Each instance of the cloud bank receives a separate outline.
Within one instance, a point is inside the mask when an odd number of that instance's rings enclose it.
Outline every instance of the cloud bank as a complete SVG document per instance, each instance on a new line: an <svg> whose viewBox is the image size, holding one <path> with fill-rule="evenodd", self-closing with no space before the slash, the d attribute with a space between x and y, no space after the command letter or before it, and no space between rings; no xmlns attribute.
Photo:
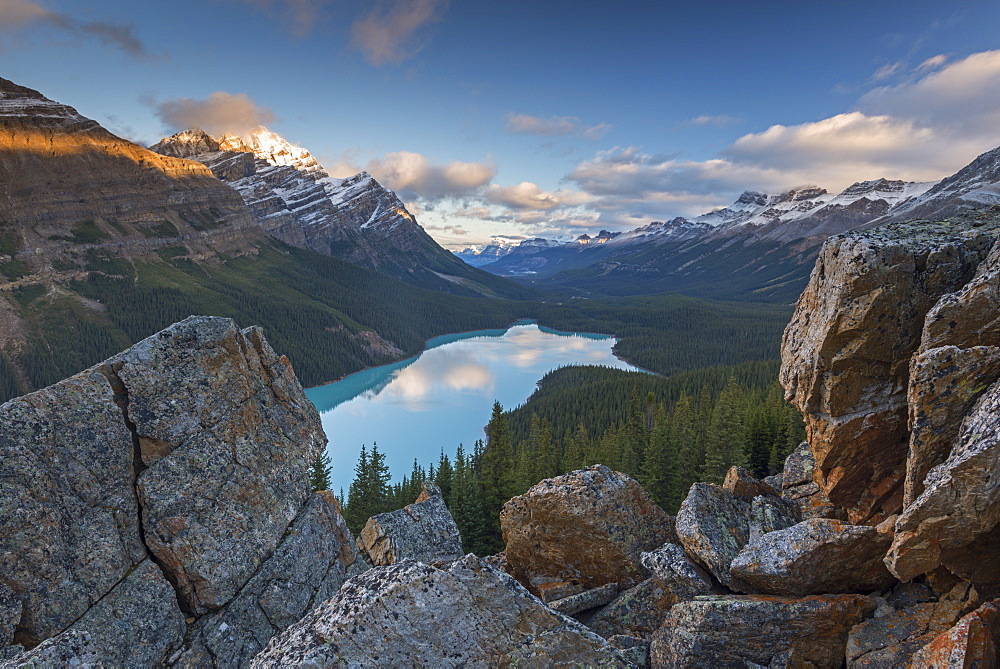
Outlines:
<svg viewBox="0 0 1000 669"><path fill-rule="evenodd" d="M192 128L200 128L214 136L226 134L245 134L255 126L271 124L275 119L274 112L268 108L259 106L244 93L234 94L223 91L212 92L205 100L178 98L151 103L156 114L164 124L176 131Z"/></svg>
<svg viewBox="0 0 1000 669"><path fill-rule="evenodd" d="M577 135L593 140L599 139L612 129L611 125L603 123L592 126L585 126L578 117L570 116L554 116L547 118L537 117L526 114L514 113L508 113L504 129L511 134L518 134L542 136L562 136Z"/></svg>
<svg viewBox="0 0 1000 669"><path fill-rule="evenodd" d="M415 152L400 151L386 154L369 162L366 168L376 179L399 194L403 199L436 199L467 194L475 191L489 183L496 173L496 167L490 162L462 162L456 161L443 165L435 165L423 155Z"/></svg>

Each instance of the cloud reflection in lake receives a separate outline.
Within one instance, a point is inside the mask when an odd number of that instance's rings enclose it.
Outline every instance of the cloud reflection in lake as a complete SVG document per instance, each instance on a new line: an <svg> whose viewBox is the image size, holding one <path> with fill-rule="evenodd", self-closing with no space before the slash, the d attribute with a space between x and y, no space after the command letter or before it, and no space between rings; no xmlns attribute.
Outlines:
<svg viewBox="0 0 1000 669"><path fill-rule="evenodd" d="M396 480L411 470L414 457L424 466L437 460L442 449L451 457L460 442L470 451L475 441L484 437L483 429L495 400L508 409L523 403L534 390L537 382L547 372L565 365L589 364L636 370L612 355L613 338L599 335L559 333L533 324L519 325L506 330L447 336L430 341L431 347L417 358L351 375L336 383L306 391L321 413L323 425L330 442L328 451L333 462L333 491L349 486L362 444L378 443Z"/></svg>

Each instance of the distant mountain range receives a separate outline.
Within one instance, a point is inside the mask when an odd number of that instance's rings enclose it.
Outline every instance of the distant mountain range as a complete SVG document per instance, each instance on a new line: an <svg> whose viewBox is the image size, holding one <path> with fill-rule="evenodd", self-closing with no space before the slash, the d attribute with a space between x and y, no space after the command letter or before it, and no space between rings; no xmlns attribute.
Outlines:
<svg viewBox="0 0 1000 669"><path fill-rule="evenodd" d="M489 263L478 262L483 269L541 286L595 294L620 295L674 291L709 297L793 301L801 291L822 241L833 235L855 229L864 229L895 221L952 216L966 209L1000 206L1000 147L982 155L954 175L939 182L915 183L882 179L855 183L837 195L813 185L774 195L751 191L744 192L732 206L689 219L681 218L649 224L621 234L601 233L603 244L539 240L508 249Z"/></svg>

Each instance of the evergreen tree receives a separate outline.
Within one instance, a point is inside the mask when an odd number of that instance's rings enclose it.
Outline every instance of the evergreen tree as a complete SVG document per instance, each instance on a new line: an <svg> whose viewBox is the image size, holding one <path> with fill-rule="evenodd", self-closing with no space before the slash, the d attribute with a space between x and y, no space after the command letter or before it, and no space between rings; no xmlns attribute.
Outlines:
<svg viewBox="0 0 1000 669"><path fill-rule="evenodd" d="M454 469L447 455L446 455L442 449L438 466L434 477L434 481L441 490L445 500L450 498L454 477ZM460 443L459 448L462 447Z"/></svg>
<svg viewBox="0 0 1000 669"><path fill-rule="evenodd" d="M310 466L309 478L310 488L313 492L324 491L329 489L331 469L331 461L329 455L324 451L314 458Z"/></svg>
<svg viewBox="0 0 1000 669"><path fill-rule="evenodd" d="M743 424L745 415L745 397L742 389L732 377L720 395L713 412L706 439L705 458L702 469L703 480L713 483L721 483L730 466L745 466L746 462Z"/></svg>

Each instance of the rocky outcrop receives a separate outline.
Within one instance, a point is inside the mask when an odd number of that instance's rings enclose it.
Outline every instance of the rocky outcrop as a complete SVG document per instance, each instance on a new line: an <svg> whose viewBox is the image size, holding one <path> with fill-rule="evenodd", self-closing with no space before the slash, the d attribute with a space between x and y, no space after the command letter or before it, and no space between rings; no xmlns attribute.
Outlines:
<svg viewBox="0 0 1000 669"><path fill-rule="evenodd" d="M457 526L446 506L440 488L433 483L425 482L423 491L416 502L396 511L379 514L370 518L358 537L358 545L374 566L386 566L405 559L410 559L433 564L451 561L463 556L461 536Z"/></svg>
<svg viewBox="0 0 1000 669"><path fill-rule="evenodd" d="M315 409L306 398L285 357L276 355L256 327L240 331L229 319L192 317L69 379L0 406L0 655L20 666L79 665L114 666L126 658L136 666L157 666L169 661L185 666L232 666L246 663L273 636L300 618L313 605L332 595L348 576L366 568L330 494L309 497L307 468L326 441Z"/></svg>
<svg viewBox="0 0 1000 669"><path fill-rule="evenodd" d="M779 495L780 493L774 488L768 484L755 478L749 471L741 467L733 466L727 472L722 487L727 490L738 496L752 499L757 496L764 495Z"/></svg>
<svg viewBox="0 0 1000 669"><path fill-rule="evenodd" d="M986 604L962 618L955 626L939 635L912 656L912 667L995 667L1000 660L1000 603L995 601Z"/></svg>
<svg viewBox="0 0 1000 669"><path fill-rule="evenodd" d="M137 480L147 546L175 583L186 608L198 616L227 603L273 551L309 495L307 471L312 458L326 445L317 411L303 393L286 358L277 356L255 327L242 332L226 319L190 318L150 337L108 362L120 396L127 398L126 412L139 445L143 469Z"/></svg>
<svg viewBox="0 0 1000 669"><path fill-rule="evenodd" d="M900 510L909 440L907 394L910 358L919 348L924 317L941 296L959 289L969 281L995 239L1000 222L950 221L897 224L862 233L851 233L830 239L822 250L783 339L781 380L788 398L804 413L808 439L817 466L816 480L834 503L846 509L853 523L882 519Z"/></svg>
<svg viewBox="0 0 1000 669"><path fill-rule="evenodd" d="M613 636L623 635L647 639L661 626L670 608L681 599L663 582L654 577L647 579L641 583L621 593L604 607L595 613L587 622L588 626L603 637L610 640Z"/></svg>
<svg viewBox="0 0 1000 669"><path fill-rule="evenodd" d="M271 642L253 661L251 667L320 666L424 666L447 667L470 666L594 666L625 667L629 665L609 644L579 623L548 609L512 578L471 554L443 569L407 560L387 567L377 567L348 581L332 599L328 600Z"/></svg>
<svg viewBox="0 0 1000 669"><path fill-rule="evenodd" d="M722 584L728 586L733 583L729 565L754 536L793 525L800 520L795 505L773 495L759 496L749 500L719 486L707 483L697 483L692 486L677 515L676 524L677 535L687 554L699 562Z"/></svg>
<svg viewBox="0 0 1000 669"><path fill-rule="evenodd" d="M729 566L734 582L744 591L767 594L801 596L814 594L867 592L884 589L895 580L881 561L892 540L890 535L881 534L874 527L849 525L837 520L813 518L784 529L764 534L741 551Z"/></svg>
<svg viewBox="0 0 1000 669"><path fill-rule="evenodd" d="M796 503L803 518L822 517L847 520L846 513L840 508L832 504L828 497L814 480L815 462L808 441L803 441L786 458L781 478L782 498Z"/></svg>
<svg viewBox="0 0 1000 669"><path fill-rule="evenodd" d="M654 636L651 645L651 661L654 667L744 667L750 662L765 666L787 652L795 656L796 663L780 663L771 666L808 666L807 661L818 667L841 667L844 662L848 631L875 610L875 604L870 598L859 595L835 595L806 597L801 599L751 595L739 595L702 597L694 601L677 604L670 611L663 625Z"/></svg>
<svg viewBox="0 0 1000 669"><path fill-rule="evenodd" d="M673 519L658 507L636 481L601 464L542 481L522 495L507 502L501 512L500 522L506 549L508 572L536 594L544 583L567 581L579 583L583 590L615 582L622 590L641 582L647 575L640 561L640 554L676 539Z"/></svg>
<svg viewBox="0 0 1000 669"><path fill-rule="evenodd" d="M914 654L954 624L962 614L963 602L947 601L939 603L922 603L867 620L854 627L849 634L846 650L849 667L909 667Z"/></svg>

